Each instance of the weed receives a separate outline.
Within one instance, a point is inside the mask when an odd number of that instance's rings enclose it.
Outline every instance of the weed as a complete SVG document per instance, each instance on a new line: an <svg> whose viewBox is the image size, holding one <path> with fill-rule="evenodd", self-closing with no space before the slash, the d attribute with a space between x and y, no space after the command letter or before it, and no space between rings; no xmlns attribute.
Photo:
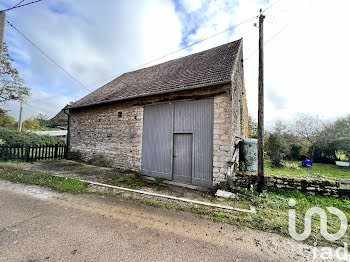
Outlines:
<svg viewBox="0 0 350 262"><path fill-rule="evenodd" d="M284 167L289 169L293 169L296 170L300 168L300 164L299 164L296 162L290 162L286 161L288 162L284 162Z"/></svg>
<svg viewBox="0 0 350 262"><path fill-rule="evenodd" d="M103 167L111 167L111 163L110 162L104 155L100 154L97 154L93 156L88 160L87 159L87 163L93 165Z"/></svg>
<svg viewBox="0 0 350 262"><path fill-rule="evenodd" d="M122 177L115 179L110 179L105 182L107 184L114 185L118 185L122 184L130 186L133 186L144 187L148 185L148 183L143 180L142 179L139 175L135 174L127 174Z"/></svg>
<svg viewBox="0 0 350 262"><path fill-rule="evenodd" d="M166 181L166 178L160 177L155 177L154 179L154 183L157 185L161 184L165 179Z"/></svg>

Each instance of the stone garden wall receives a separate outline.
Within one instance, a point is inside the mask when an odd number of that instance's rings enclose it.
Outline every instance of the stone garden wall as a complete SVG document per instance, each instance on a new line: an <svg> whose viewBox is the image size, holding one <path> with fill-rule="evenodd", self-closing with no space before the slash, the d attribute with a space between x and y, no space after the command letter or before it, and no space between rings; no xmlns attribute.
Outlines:
<svg viewBox="0 0 350 262"><path fill-rule="evenodd" d="M284 189L296 191L314 195L333 196L337 197L348 196L350 197L350 180L345 180L329 179L310 177L297 177L277 175L265 175L265 183L267 188ZM243 173L237 173L232 176L233 183L238 186L246 188L250 188L251 186L256 184L257 174Z"/></svg>

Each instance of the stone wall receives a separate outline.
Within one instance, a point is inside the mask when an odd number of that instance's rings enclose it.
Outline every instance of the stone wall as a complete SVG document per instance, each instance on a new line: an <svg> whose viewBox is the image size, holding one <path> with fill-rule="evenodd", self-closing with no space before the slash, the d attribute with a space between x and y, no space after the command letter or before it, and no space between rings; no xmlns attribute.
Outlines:
<svg viewBox="0 0 350 262"><path fill-rule="evenodd" d="M213 143L214 147L213 158L213 183L216 184L227 179L227 175L231 175L234 171L235 165L231 162L235 146L239 141L236 136L247 138L248 136L248 112L245 94L243 66L243 55L242 44L238 53L237 60L232 76L232 85L230 88L230 93L215 97L214 102L214 132ZM238 162L238 156L236 160Z"/></svg>
<svg viewBox="0 0 350 262"><path fill-rule="evenodd" d="M229 93L214 97L214 116L213 139L213 180L214 184L218 183L226 179L229 168L228 162L231 160L232 156L232 125L232 109L230 96Z"/></svg>
<svg viewBox="0 0 350 262"><path fill-rule="evenodd" d="M142 137L143 111L143 106L134 106L130 103L121 103L117 104L112 104L96 107L85 108L82 110L76 110L70 113L70 151L78 151L87 159L97 157L102 155L114 167L139 171L141 167Z"/></svg>
<svg viewBox="0 0 350 262"><path fill-rule="evenodd" d="M236 58L237 60L233 69L232 80L231 98L232 102L232 120L231 125L232 123L232 131L234 135L232 138L232 149L239 140L234 136L247 137L248 134L245 131L246 127L248 123L248 119L244 115L248 113L247 106L245 99L245 94L243 64L243 56L242 43L240 49Z"/></svg>
<svg viewBox="0 0 350 262"><path fill-rule="evenodd" d="M337 197L346 196L350 196L350 181L348 180L327 179L310 177L294 177L286 175L285 176L279 175L265 175L265 182L267 188L281 189L285 189L314 195L333 196ZM241 187L248 188L255 185L257 180L257 175L248 173L237 173L233 174L231 178L234 184Z"/></svg>
<svg viewBox="0 0 350 262"><path fill-rule="evenodd" d="M248 112L245 94L243 64L243 55L242 44L238 53L237 60L232 76L232 86L229 88L230 92L226 94L221 95L214 98L214 116L213 149L213 183L215 184L227 179L227 175L231 175L234 171L235 165L230 164L235 146L239 141L236 136L247 138L248 136Z"/></svg>

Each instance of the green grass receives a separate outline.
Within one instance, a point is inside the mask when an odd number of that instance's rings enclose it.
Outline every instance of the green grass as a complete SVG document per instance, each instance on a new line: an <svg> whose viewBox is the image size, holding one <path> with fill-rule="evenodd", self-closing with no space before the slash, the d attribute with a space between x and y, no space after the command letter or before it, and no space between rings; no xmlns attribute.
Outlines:
<svg viewBox="0 0 350 262"><path fill-rule="evenodd" d="M141 179L141 177L134 174L127 174L123 176L118 178L112 179L105 181L106 184L118 186L119 185L135 186L139 187L143 187L148 186L148 183L145 181Z"/></svg>
<svg viewBox="0 0 350 262"><path fill-rule="evenodd" d="M190 212L194 213L204 218L219 222L261 230L279 234L290 238L288 228L289 218L288 214L289 208L288 201L292 198L297 201L296 210L297 215L296 220L297 232L302 233L304 229L304 216L307 210L312 207L317 206L326 210L326 207L335 207L344 212L350 222L350 199L340 199L331 197L311 196L300 193L279 190L277 191L267 191L261 195L256 194L251 192L242 190L238 195L237 201L248 202L256 207L257 212L254 214L239 212L231 213L221 212L214 208L197 206L195 207L186 207L164 201L152 200L138 200L139 202L159 208L173 209ZM345 242L350 243L350 227L342 239L335 241L327 241L320 233L320 225L319 216L313 216L312 231L310 236L305 242L309 244L317 243L320 245L342 246ZM340 222L338 218L327 211L328 217L328 233L336 233L340 227Z"/></svg>
<svg viewBox="0 0 350 262"><path fill-rule="evenodd" d="M46 186L60 192L67 192L76 194L83 193L87 193L88 191L87 187L87 183L79 181L80 180L69 178L51 176L39 171L32 172L15 168L10 167L6 167L0 166L0 179L4 179L12 182L38 185L42 186Z"/></svg>
<svg viewBox="0 0 350 262"><path fill-rule="evenodd" d="M265 161L265 173L270 174L298 176L309 176L326 177L338 179L350 179L350 168L342 168L335 165L330 164L314 163L311 168L306 168L301 166L301 161L284 161L290 165L294 168L281 167L283 168L277 168L271 167L270 161Z"/></svg>
<svg viewBox="0 0 350 262"><path fill-rule="evenodd" d="M257 213L251 217L251 219L249 227L257 228L274 232L289 236L288 227L288 214L289 208L288 201L292 198L297 201L296 209L297 217L297 229L300 234L304 229L304 215L309 208L316 206L326 210L326 207L335 207L344 212L350 222L350 199L348 198L341 199L332 197L312 196L290 191L280 190L270 190L259 196L257 195L253 195L248 197L257 208ZM307 242L311 244L315 242L326 244L330 243L336 245L341 243L340 241L330 242L326 240L320 235L319 220L319 216L313 216L313 224L312 233ZM331 215L326 211L328 215L328 232L337 232L340 227L340 222L338 218L333 215ZM349 243L350 239L350 226L346 234L341 241ZM247 196L243 196L243 200L247 198Z"/></svg>

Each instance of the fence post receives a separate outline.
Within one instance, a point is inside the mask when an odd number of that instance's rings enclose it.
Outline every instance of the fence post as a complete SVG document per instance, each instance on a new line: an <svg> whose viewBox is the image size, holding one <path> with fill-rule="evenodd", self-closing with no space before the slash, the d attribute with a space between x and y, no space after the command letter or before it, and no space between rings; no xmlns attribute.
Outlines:
<svg viewBox="0 0 350 262"><path fill-rule="evenodd" d="M67 159L68 153L68 146L66 145L64 145L64 158Z"/></svg>
<svg viewBox="0 0 350 262"><path fill-rule="evenodd" d="M3 160L4 159L3 155L4 151L4 145L1 145L0 148L1 148L0 155L0 159Z"/></svg>
<svg viewBox="0 0 350 262"><path fill-rule="evenodd" d="M55 160L57 158L58 148L58 144L55 144L54 158Z"/></svg>
<svg viewBox="0 0 350 262"><path fill-rule="evenodd" d="M28 144L25 148L25 161L28 162L29 162L30 152L30 147Z"/></svg>

